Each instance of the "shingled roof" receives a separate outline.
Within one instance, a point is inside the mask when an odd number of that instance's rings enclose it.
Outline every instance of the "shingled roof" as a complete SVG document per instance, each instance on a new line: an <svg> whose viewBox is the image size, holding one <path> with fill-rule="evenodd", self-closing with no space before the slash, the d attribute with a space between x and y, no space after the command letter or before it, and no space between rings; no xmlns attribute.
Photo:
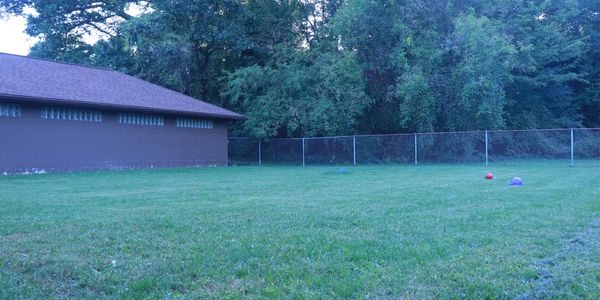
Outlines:
<svg viewBox="0 0 600 300"><path fill-rule="evenodd" d="M71 104L97 106L111 108L130 109L202 116L229 119L244 119L242 115L145 81L116 71L57 62L15 55L0 53L0 98L8 98L23 101L30 101L45 102L53 104Z"/></svg>

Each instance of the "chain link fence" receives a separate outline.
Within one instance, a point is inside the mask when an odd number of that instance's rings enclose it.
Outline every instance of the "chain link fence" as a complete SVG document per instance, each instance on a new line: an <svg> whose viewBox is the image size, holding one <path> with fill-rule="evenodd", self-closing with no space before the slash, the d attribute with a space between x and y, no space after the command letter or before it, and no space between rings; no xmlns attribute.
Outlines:
<svg viewBox="0 0 600 300"><path fill-rule="evenodd" d="M468 164L517 163L525 161L551 161L562 162L566 165L574 165L578 163L600 163L600 129L545 129L541 130L515 130L429 133L349 136L302 138L276 138L265 140L235 137L229 138L229 160L231 165L259 165L266 164L311 165L407 164L458 163Z"/></svg>
<svg viewBox="0 0 600 300"><path fill-rule="evenodd" d="M571 161L571 130L557 129L552 130L537 130L507 131L489 132L489 159L494 162L505 161L530 160L560 160Z"/></svg>

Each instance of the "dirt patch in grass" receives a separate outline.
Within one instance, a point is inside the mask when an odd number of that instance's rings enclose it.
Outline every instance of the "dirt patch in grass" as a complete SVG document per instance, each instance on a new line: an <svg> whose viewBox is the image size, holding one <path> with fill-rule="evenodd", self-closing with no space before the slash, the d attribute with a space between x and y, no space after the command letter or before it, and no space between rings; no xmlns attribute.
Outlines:
<svg viewBox="0 0 600 300"><path fill-rule="evenodd" d="M573 259L579 259L600 251L600 220L596 220L587 225L584 230L570 237L563 240L561 249L551 256L537 260L532 266L536 270L537 275L532 281L532 289L526 293L516 298L518 299L543 299L557 296L556 292L569 282L575 281L575 275L565 270L564 264Z"/></svg>
<svg viewBox="0 0 600 300"><path fill-rule="evenodd" d="M19 233L4 235L5 236L0 236L0 242L14 242L27 241L36 240L46 236L46 233L42 232L32 232L28 233Z"/></svg>

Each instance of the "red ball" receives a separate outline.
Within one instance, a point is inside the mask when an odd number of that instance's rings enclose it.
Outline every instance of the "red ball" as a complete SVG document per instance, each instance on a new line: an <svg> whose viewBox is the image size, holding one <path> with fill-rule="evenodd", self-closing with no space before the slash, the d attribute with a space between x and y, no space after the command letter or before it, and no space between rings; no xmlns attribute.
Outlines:
<svg viewBox="0 0 600 300"><path fill-rule="evenodd" d="M485 176L486 179L493 179L494 177L495 176L491 173L487 173Z"/></svg>

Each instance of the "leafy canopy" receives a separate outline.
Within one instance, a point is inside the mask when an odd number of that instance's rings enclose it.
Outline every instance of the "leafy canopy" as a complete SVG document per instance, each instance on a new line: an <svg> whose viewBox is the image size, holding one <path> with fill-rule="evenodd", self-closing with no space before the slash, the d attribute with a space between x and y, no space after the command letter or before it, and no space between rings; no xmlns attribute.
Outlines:
<svg viewBox="0 0 600 300"><path fill-rule="evenodd" d="M92 1L0 0L0 14L28 15L27 33L41 39L30 51L33 56L112 68L246 114L248 119L233 125L234 134L262 137L307 136L343 134L517 128L600 126L600 2L592 0L516 0L512 1L446 0L427 1L423 0L159 0L137 1L118 0ZM90 36L100 38L96 43L89 43Z"/></svg>

